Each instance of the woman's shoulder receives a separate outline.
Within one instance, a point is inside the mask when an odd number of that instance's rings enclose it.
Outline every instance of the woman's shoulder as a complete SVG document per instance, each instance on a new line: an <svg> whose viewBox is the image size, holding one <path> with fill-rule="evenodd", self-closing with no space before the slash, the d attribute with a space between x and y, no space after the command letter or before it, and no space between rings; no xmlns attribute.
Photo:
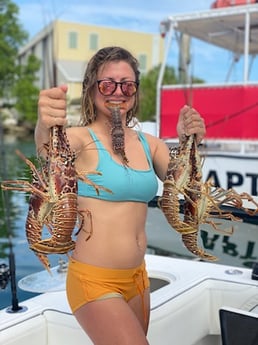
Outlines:
<svg viewBox="0 0 258 345"><path fill-rule="evenodd" d="M148 143L151 153L152 157L154 157L157 152L162 152L167 153L168 149L168 147L166 143L163 140L156 136L146 132L141 132L145 137Z"/></svg>
<svg viewBox="0 0 258 345"><path fill-rule="evenodd" d="M156 136L152 134L145 132L139 132L142 133L144 135L150 146L151 145L166 145L163 140Z"/></svg>
<svg viewBox="0 0 258 345"><path fill-rule="evenodd" d="M88 128L85 126L71 126L73 127L69 127L66 129L68 137L78 137L82 139L85 137L91 136L90 135Z"/></svg>
<svg viewBox="0 0 258 345"><path fill-rule="evenodd" d="M89 130L88 129L86 126L74 126L72 127L68 127L66 130L68 139L72 149L77 150L75 151L79 150L89 142L92 141Z"/></svg>

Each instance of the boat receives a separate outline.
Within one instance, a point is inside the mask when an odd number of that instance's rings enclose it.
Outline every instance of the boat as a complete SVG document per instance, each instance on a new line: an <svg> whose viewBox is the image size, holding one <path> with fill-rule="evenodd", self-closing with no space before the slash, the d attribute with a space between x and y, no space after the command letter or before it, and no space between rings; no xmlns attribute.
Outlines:
<svg viewBox="0 0 258 345"><path fill-rule="evenodd" d="M155 127L156 135L166 141L169 146L176 145L177 141L176 125L179 109L186 103L197 109L201 113L205 120L207 131L205 139L200 149L204 157L203 174L205 180L212 178L216 186L226 188L233 188L239 192L246 192L254 196L258 196L258 173L257 169L258 151L258 126L257 122L258 106L257 96L258 90L258 78L257 69L252 69L258 53L258 3L210 9L205 11L168 16L160 24L160 31L164 39L165 55L160 71L157 83L156 120ZM213 54L220 54L227 51L229 55L227 61L221 61L229 71L221 83L194 83L194 78L192 70L196 70L199 61L195 58L191 64L191 42L198 42L202 49L213 49ZM174 55L178 52L178 66L181 84L169 85L163 83L165 69L169 64L171 50ZM242 79L236 82L231 82L232 72L237 64L242 68ZM223 1L228 4L231 1Z"/></svg>
<svg viewBox="0 0 258 345"><path fill-rule="evenodd" d="M204 262L194 258L182 258L146 253L146 264L151 283L151 310L148 340L151 345L246 345L257 344L258 286L257 247L257 216L243 216L243 226L239 230L243 236L238 240L224 234L211 238L205 228L200 230L206 248L216 244L219 249L218 258L227 252L243 261L237 261L237 265ZM21 289L39 294L18 304L14 294L10 307L0 310L0 345L70 345L74 340L77 345L91 345L91 341L81 328L72 314L67 301L65 289L66 263L61 262L59 266L53 267L51 276L47 271L38 272L21 279L18 284ZM231 185L257 196L257 147L258 143L257 130L251 131L257 127L253 111L250 115L251 121L249 138L235 136L218 138L212 130L204 144L205 154L205 169L210 161L213 170L220 176L221 170L227 177L224 188L228 188L231 175ZM258 41L249 29L257 30L258 14L258 6L254 4L221 9L212 9L208 11L169 17L162 24L168 36L167 50L176 31L193 34L196 32L209 33L209 26L215 30L210 36L216 38L215 32L221 32L223 23L223 31L232 33L240 32L241 38L245 37L245 46L254 47L251 51L255 55ZM185 95L190 94L194 107L199 92L214 91L213 87L206 90L204 85L191 85L180 87L162 85L162 77L166 63L164 60L158 82L158 116L156 126L157 135L167 141L168 145L172 145L174 140L172 129L176 123L166 121L173 113L170 106L177 112L177 99L185 100ZM229 91L226 97L232 96L236 90L240 90L240 96L253 94L246 80L242 85L223 86L223 91ZM162 215L160 209L156 227L166 228ZM244 176L242 185L233 178L233 173L240 178ZM173 97L175 92L182 93L180 97ZM157 237L153 242L154 246L159 245ZM251 88L258 91L255 83ZM251 185L246 189L248 178ZM3 269L0 278L5 278ZM168 233L173 235L173 230L169 229ZM222 90L217 85L214 90ZM153 211L157 212L157 207L153 206ZM158 237L164 237L160 234L157 228ZM253 98L247 102L255 103ZM207 176L212 171L208 168ZM238 130L243 127L239 123ZM219 92L216 97L224 94ZM228 21L231 27L226 27ZM172 102L165 103L171 98ZM242 35L247 31L249 35ZM169 135L165 132L169 128ZM242 149L235 149L240 145ZM243 237L246 241L243 246ZM230 176L229 166L232 171ZM217 121L213 116L213 121ZM247 104L242 105L246 108Z"/></svg>
<svg viewBox="0 0 258 345"><path fill-rule="evenodd" d="M217 8L233 6L239 5L250 4L257 2L256 0L223 0L216 0L211 4L211 8Z"/></svg>
<svg viewBox="0 0 258 345"><path fill-rule="evenodd" d="M257 71L252 68L258 53L258 4L254 2L236 1L215 1L209 10L191 13L174 14L162 20L160 24L160 32L164 39L164 46L165 52L157 82L156 121L141 125L144 130L159 137L165 141L169 147L177 146L177 140L176 126L179 109L186 103L197 109L205 119L207 131L206 136L199 150L203 158L203 180L212 180L215 186L227 189L233 188L239 193L246 192L253 196L254 200L258 201L258 125L257 121L258 109L258 76ZM227 264L234 259L236 266L251 267L258 257L258 213L250 217L237 209L230 210L241 218L243 222L232 222L222 221L224 230L234 226L234 235L215 231L210 226L202 225L200 233L204 248L211 251L220 258L221 263ZM202 44L202 49L214 49L213 54L220 54L222 50L228 53L231 58L226 79L220 83L193 83L194 79L191 73L191 69L195 69L199 61L194 57L195 66L191 68L191 43L194 41ZM178 245L181 237L175 233L171 234L171 229L165 220L157 205L153 202L150 212L156 216L157 235L150 233L149 246L157 253L163 252L172 255L173 248L177 248L176 255L187 256L187 252L183 246ZM182 84L170 85L163 83L166 66L169 66L171 51L174 56L178 52L178 66ZM242 64L242 79L237 82L232 82L230 78L235 64ZM162 183L160 183L159 195L162 195Z"/></svg>
<svg viewBox="0 0 258 345"><path fill-rule="evenodd" d="M233 267L211 263L146 254L146 264L151 282L151 314L148 340L151 345L221 345L221 320L220 315L221 311L231 307L241 315L244 312L250 313L250 317L257 317L258 309L257 281L258 275L250 269ZM66 299L65 284L66 273L64 263L62 265L52 268L52 277L46 270L26 277L19 282L21 287L25 289L30 289L42 293L37 296L22 302L16 311L9 307L0 311L0 345L70 345L73 340L78 345L89 345L93 344L81 328L72 314ZM242 334L258 331L257 320L254 328L249 325L244 330L240 327ZM258 344L253 342L235 343L228 344L241 345ZM235 330L235 326L227 328L227 334Z"/></svg>

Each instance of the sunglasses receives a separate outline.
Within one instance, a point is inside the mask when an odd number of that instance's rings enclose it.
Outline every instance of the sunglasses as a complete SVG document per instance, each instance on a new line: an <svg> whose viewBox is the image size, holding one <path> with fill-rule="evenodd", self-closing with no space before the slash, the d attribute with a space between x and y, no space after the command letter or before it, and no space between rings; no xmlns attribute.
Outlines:
<svg viewBox="0 0 258 345"><path fill-rule="evenodd" d="M121 92L122 92L124 96L129 97L131 97L136 94L139 84L139 82L132 81L128 81L118 82L111 80L97 80L98 89L101 94L105 96L111 96L116 90L118 85L120 85Z"/></svg>

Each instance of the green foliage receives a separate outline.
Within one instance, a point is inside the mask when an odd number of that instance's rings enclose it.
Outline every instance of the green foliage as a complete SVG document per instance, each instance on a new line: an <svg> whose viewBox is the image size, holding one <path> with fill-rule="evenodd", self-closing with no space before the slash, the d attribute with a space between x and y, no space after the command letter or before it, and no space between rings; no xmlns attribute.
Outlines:
<svg viewBox="0 0 258 345"><path fill-rule="evenodd" d="M34 56L29 56L26 65L20 66L18 63L18 56L19 50L26 42L28 38L28 34L23 29L18 19L19 9L16 4L9 0L0 0L0 84L0 98L3 98L4 104L9 107L14 103L16 108L20 114L20 118L19 121L26 121L33 126L36 121L38 88L35 87L36 73L40 67L40 61Z"/></svg>
<svg viewBox="0 0 258 345"><path fill-rule="evenodd" d="M156 109L157 87L157 83L159 74L160 66L157 66L151 70L145 75L142 76L140 82L140 98L139 121L154 121L156 116ZM179 78L176 74L174 67L170 66L166 66L165 70L162 84L167 85L180 84ZM192 77L193 83L203 83L204 81L198 78Z"/></svg>
<svg viewBox="0 0 258 345"><path fill-rule="evenodd" d="M30 124L34 126L36 122L37 114L37 102L39 90L35 85L36 77L36 73L40 67L40 62L34 55L30 55L28 59L27 65L22 65L18 66L18 74L17 72L18 77L13 89L13 93L16 99L17 99L16 104L16 108L20 114L19 121L22 122L26 121L30 123Z"/></svg>
<svg viewBox="0 0 258 345"><path fill-rule="evenodd" d="M145 75L142 76L140 82L140 104L139 121L155 121L156 107L157 87L157 83L160 67L159 65L151 70ZM164 75L163 84L177 84L178 80L175 73L175 69L173 67L167 66L165 69Z"/></svg>
<svg viewBox="0 0 258 345"><path fill-rule="evenodd" d="M22 29L18 21L18 16L19 10L16 4L9 0L0 0L0 62L0 97L7 97L8 99L10 89L14 82L17 70L16 62L19 48L26 40L28 36L26 32L22 30Z"/></svg>

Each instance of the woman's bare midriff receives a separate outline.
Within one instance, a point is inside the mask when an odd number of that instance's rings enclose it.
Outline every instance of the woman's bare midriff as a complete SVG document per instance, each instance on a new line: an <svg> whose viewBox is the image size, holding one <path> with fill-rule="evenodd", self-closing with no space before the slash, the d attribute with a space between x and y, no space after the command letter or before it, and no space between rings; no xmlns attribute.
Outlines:
<svg viewBox="0 0 258 345"><path fill-rule="evenodd" d="M145 224L147 213L147 204L136 202L113 202L90 198L78 197L78 201L79 209L84 216L83 227L77 236L76 243L76 247L72 255L78 261L97 266L112 268L132 268L141 265L144 258L147 243L145 229ZM87 240L90 231L92 236Z"/></svg>

